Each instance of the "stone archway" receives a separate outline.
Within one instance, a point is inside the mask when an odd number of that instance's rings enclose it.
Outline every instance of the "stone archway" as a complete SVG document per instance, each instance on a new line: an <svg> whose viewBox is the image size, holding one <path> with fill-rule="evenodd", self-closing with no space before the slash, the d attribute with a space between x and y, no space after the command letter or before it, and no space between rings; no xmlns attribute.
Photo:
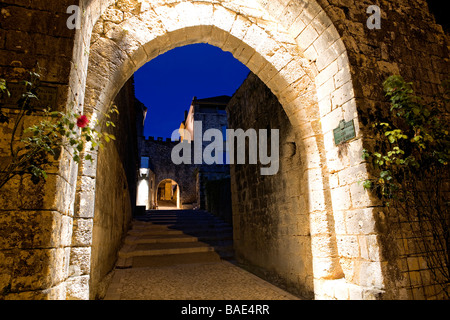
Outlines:
<svg viewBox="0 0 450 320"><path fill-rule="evenodd" d="M176 209L181 209L181 201L180 203L181 198L180 185L175 181L171 179L162 179L158 184L155 190L156 194L155 198L157 207L159 210L165 207ZM162 188L164 194L161 194ZM164 184L164 187L161 185Z"/></svg>
<svg viewBox="0 0 450 320"><path fill-rule="evenodd" d="M169 50L182 45L205 42L230 52L262 80L277 97L296 131L305 165L305 171L313 260L315 298L332 297L347 299L352 291L362 296L363 292L384 289L371 200L357 182L367 176L366 169L361 160L362 141L349 63L345 47L337 31L323 9L314 1L301 1L283 5L277 1L250 1L243 7L237 0L218 3L214 1L190 2L158 2L123 0L112 6L92 0L87 7L87 28L79 34L77 47L81 65L88 68L85 74L82 68L72 77L81 81L79 99L84 98L84 112L97 116L111 103L118 91L133 73L146 62ZM354 120L357 137L343 147L336 147L333 141L333 131L343 119L347 121ZM82 205L96 190L77 190L76 217L93 217L93 209ZM78 180L96 177L92 169L81 165ZM83 51L92 35L92 43L88 56L81 58ZM78 278L72 278L68 285L77 285ZM88 289L85 285L83 290L78 291L84 298ZM369 245L371 254L365 254Z"/></svg>

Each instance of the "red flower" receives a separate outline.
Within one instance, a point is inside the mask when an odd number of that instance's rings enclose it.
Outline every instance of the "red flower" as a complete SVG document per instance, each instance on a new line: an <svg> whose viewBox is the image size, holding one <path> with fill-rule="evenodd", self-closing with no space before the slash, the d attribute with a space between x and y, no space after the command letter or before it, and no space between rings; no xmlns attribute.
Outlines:
<svg viewBox="0 0 450 320"><path fill-rule="evenodd" d="M87 126L89 122L89 120L85 115L81 115L81 116L77 118L77 126L81 128L83 128Z"/></svg>

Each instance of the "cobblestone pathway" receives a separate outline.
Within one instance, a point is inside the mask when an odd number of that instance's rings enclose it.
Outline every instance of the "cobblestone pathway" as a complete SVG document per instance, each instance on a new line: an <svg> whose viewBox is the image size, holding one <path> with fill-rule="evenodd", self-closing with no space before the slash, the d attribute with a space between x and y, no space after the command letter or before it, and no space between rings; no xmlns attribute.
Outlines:
<svg viewBox="0 0 450 320"><path fill-rule="evenodd" d="M232 263L232 236L230 226L205 212L188 211L153 211L133 222L133 227L130 231L123 247L119 254L119 259L111 283L108 288L105 300L297 300L298 298L286 292L250 273Z"/></svg>
<svg viewBox="0 0 450 320"><path fill-rule="evenodd" d="M124 270L116 270L113 281L104 300L297 300L298 298L286 292L226 261L213 263L189 264L162 267L144 268L135 268Z"/></svg>

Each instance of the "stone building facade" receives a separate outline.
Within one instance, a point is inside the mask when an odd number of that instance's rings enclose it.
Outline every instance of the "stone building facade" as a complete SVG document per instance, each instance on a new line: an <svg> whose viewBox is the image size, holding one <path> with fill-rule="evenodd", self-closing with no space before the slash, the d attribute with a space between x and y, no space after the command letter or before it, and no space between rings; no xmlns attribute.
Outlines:
<svg viewBox="0 0 450 320"><path fill-rule="evenodd" d="M429 11L426 0L384 0L364 1L342 0L253 0L243 1L63 0L41 0L31 1L3 0L0 6L0 75L8 80L20 78L39 63L44 84L56 91L55 103L62 111L70 104L88 116L98 116L105 111L134 72L147 62L170 49L194 43L208 43L230 52L259 78L277 98L291 123L303 171L302 189L294 196L301 197L301 191L305 191L305 213L308 217L311 257L303 250L303 260L312 266L313 291L315 299L442 299L439 291L427 276L427 267L416 261L406 245L400 252L380 204L357 183L371 174L371 169L361 159L362 149L372 143L368 125L374 112L388 108L380 83L390 74L402 74L407 81L413 81L418 94L428 99L439 91L439 84L449 76L449 38ZM108 176L120 177L114 187L118 199L124 199L123 166L111 163L107 176L102 169L102 153L91 152L97 163L83 162L78 165L72 161L69 153L64 152L46 181L35 187L26 176L13 180L0 191L0 293L5 299L87 299L96 297L102 292L99 285L112 267L110 259L100 260L97 256L108 256L115 251L116 240L102 242L104 253L98 252L98 230L113 229L117 236L125 232L122 221L127 220L114 208L101 210L91 204L106 202L110 195L95 186L108 184ZM355 122L356 137L340 148L333 144L333 131L342 119ZM381 29L369 29L367 8L376 4L381 10ZM67 8L75 4L79 6L79 28L68 28ZM11 134L11 127L1 126L0 145L3 151ZM255 261L260 258L252 252L244 250L239 253L244 260ZM310 292L310 282L297 270L299 280L292 283L304 283L305 293ZM253 221L242 219L238 228L252 228ZM275 270L269 259L260 269Z"/></svg>
<svg viewBox="0 0 450 320"><path fill-rule="evenodd" d="M201 153L209 142L204 142L203 140L195 141L195 133L199 133L201 137L208 129L214 129L221 130L227 127L227 116L225 108L230 99L228 96L223 96L204 99L194 98L189 110L185 112L185 116L179 131L180 139L176 140L150 137L147 139L141 137L139 150L142 157L148 158L150 172L148 184L150 187L149 192L154 194L147 197L154 200L146 207L152 209L157 208L158 203L157 198L158 186L162 181L169 180L173 181L178 185L177 189L180 193L180 203L179 208L198 208L205 209L205 187L207 181L229 177L229 166L225 164L221 165L206 165L203 161L200 163L196 163L195 158L196 143L201 144ZM179 164L175 164L172 159L172 150L181 142L188 143L191 155L189 161ZM201 122L201 128L194 129L194 122ZM154 183L151 182L154 175Z"/></svg>
<svg viewBox="0 0 450 320"><path fill-rule="evenodd" d="M194 98L191 104L189 111L185 113L185 118L180 127L180 141L190 141L193 145L193 152L195 152L195 143L202 143L202 153L211 141L204 141L203 137L208 130L213 129L220 130L223 137L226 137L225 131L228 127L228 122L226 109L231 97L227 96L220 96L201 99ZM222 157L222 164L214 164L206 165L203 158L202 165L198 165L197 183L198 203L199 208L206 209L206 186L208 181L221 180L229 177L229 166L227 165L226 152L224 151ZM196 141L196 134L200 134L202 138ZM196 162L193 153L192 163ZM225 140L222 148L225 150ZM196 129L194 124L200 125Z"/></svg>

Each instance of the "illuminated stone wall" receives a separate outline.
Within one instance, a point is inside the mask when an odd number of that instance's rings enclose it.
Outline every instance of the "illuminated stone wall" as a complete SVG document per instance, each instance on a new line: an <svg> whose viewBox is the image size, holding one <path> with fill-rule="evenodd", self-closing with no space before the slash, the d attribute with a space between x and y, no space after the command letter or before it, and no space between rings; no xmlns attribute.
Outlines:
<svg viewBox="0 0 450 320"><path fill-rule="evenodd" d="M304 166L301 155L302 151L298 145L297 138L290 122L278 100L272 93L255 75L251 74L235 94L227 108L230 129L242 128L245 132L249 129L278 129L280 137L279 170L277 174L264 176L260 173L261 165L231 165L232 204L234 231L234 247L237 259L251 270L263 277L279 283L292 292L306 299L314 298L312 259L307 187Z"/></svg>
<svg viewBox="0 0 450 320"><path fill-rule="evenodd" d="M58 88L57 105L61 107L72 104L90 116L105 110L132 74L145 63L172 48L193 43L206 42L233 53L234 57L249 67L275 95L282 106L296 134L304 171L310 225L314 294L317 299L394 299L433 298L436 292L426 275L426 268L410 259L408 250L398 251L401 236L394 232L378 204L358 183L371 173L361 158L362 149L372 141L366 129L375 111L388 109L380 85L391 73L400 73L409 81L414 81L418 94L430 97L439 90L437 85L449 75L448 37L430 15L425 0L365 1L339 0L280 0L218 1L79 0L83 20L79 31L66 28L68 1L24 1L6 0L1 2L0 53L0 74L7 79L19 78L39 61L46 85ZM6 298L89 299L90 293L91 264L94 206L97 179L104 179L90 163L73 164L68 154L63 154L46 182L34 187L26 176L14 179L0 191L0 290ZM356 138L338 149L333 143L333 131L342 119L355 121ZM381 10L381 29L367 29L367 6L377 3ZM5 125L0 128L0 149L5 151L12 127Z"/></svg>

